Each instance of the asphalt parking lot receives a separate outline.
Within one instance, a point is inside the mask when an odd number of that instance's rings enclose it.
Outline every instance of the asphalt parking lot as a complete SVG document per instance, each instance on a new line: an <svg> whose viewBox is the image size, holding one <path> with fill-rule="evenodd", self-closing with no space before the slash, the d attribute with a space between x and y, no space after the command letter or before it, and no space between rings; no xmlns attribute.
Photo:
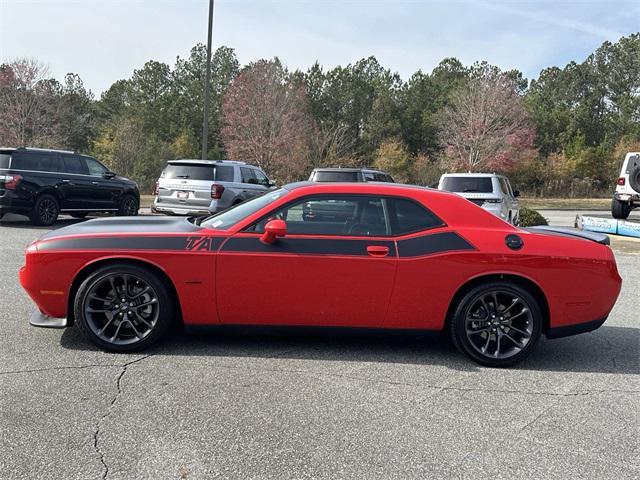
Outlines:
<svg viewBox="0 0 640 480"><path fill-rule="evenodd" d="M621 297L605 326L590 334L550 341L543 338L532 356L517 368L498 370L473 365L438 336L292 336L223 334L197 337L176 333L167 341L140 355L107 354L95 349L72 328L65 331L34 329L27 322L33 305L18 284L17 275L25 245L43 232L16 217L0 223L0 429L0 477L33 479L364 478L638 478L640 474L640 391L638 293L640 289L640 255L621 250L616 257L624 282ZM57 227L73 222L64 218Z"/></svg>

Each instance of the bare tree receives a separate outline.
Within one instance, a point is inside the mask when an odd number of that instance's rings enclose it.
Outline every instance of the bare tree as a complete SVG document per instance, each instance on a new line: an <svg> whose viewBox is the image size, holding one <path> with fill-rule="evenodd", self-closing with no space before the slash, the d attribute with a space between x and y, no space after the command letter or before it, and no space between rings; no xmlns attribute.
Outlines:
<svg viewBox="0 0 640 480"><path fill-rule="evenodd" d="M60 99L61 91L61 85L54 80L48 80L48 69L36 60L27 58L19 58L10 63L0 66L0 144L15 146L60 146L63 142L60 125L57 119L58 110L56 99Z"/></svg>
<svg viewBox="0 0 640 480"><path fill-rule="evenodd" d="M518 85L510 76L490 68L483 68L476 71L467 85L454 92L450 103L441 114L440 119L439 139L445 150L445 159L449 166L466 170L494 169L499 170L508 168L518 161L522 153L531 152L534 136L534 131L517 90Z"/></svg>
<svg viewBox="0 0 640 480"><path fill-rule="evenodd" d="M226 93L223 108L224 126L222 130L222 136L226 150L231 158L247 161L256 164L280 181L298 180L308 171L313 153L312 144L316 129L313 119L309 112L307 99L303 88L295 86L287 81L287 72L278 60L271 61L261 60L251 65L237 77Z"/></svg>

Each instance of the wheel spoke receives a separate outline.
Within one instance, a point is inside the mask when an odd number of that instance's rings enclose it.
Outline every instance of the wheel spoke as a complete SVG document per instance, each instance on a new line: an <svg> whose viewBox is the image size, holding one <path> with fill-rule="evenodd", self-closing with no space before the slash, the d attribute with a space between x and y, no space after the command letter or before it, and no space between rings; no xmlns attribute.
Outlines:
<svg viewBox="0 0 640 480"><path fill-rule="evenodd" d="M129 298L131 299L129 300L134 300L138 298L142 295L147 292L151 289L149 286L147 286L143 288L144 289L133 296Z"/></svg>
<svg viewBox="0 0 640 480"><path fill-rule="evenodd" d="M532 335L528 332L523 330L521 330L517 328L512 325L505 325L511 330L513 330L521 334L527 338L528 338Z"/></svg>
<svg viewBox="0 0 640 480"><path fill-rule="evenodd" d="M140 321L146 325L149 329L153 328L153 325L151 324L138 313L138 312L134 310L133 312L134 314L138 319Z"/></svg>
<svg viewBox="0 0 640 480"><path fill-rule="evenodd" d="M486 353L491 340L491 334L488 334L486 340L486 342L482 348L482 353Z"/></svg>
<svg viewBox="0 0 640 480"><path fill-rule="evenodd" d="M496 349L494 353L494 357L497 358L500 352L501 340L501 335L497 335L496 345Z"/></svg>
<svg viewBox="0 0 640 480"><path fill-rule="evenodd" d="M94 300L100 301L104 303L109 303L112 301L108 299L100 297L95 294L90 294L88 297Z"/></svg>
<svg viewBox="0 0 640 480"><path fill-rule="evenodd" d="M130 326L133 330L137 338L141 339L143 338L143 336L136 328L131 320L127 317L126 316L126 321Z"/></svg>
<svg viewBox="0 0 640 480"><path fill-rule="evenodd" d="M520 300L518 297L514 297L511 304L506 309L501 312L503 315L509 312L514 306L520 302Z"/></svg>
<svg viewBox="0 0 640 480"><path fill-rule="evenodd" d="M153 298L147 302L141 304L133 307L132 308L136 309L157 303L157 299L155 298Z"/></svg>
<svg viewBox="0 0 640 480"><path fill-rule="evenodd" d="M508 318L509 321L511 321L515 319L528 312L528 309L524 308L520 311L520 312L515 315Z"/></svg>
<svg viewBox="0 0 640 480"><path fill-rule="evenodd" d="M492 298L494 302L494 312L497 316L498 312L498 307L499 306L496 292L493 292L492 294Z"/></svg>
<svg viewBox="0 0 640 480"><path fill-rule="evenodd" d="M121 328L124 322L120 322L118 325L114 334L111 338L111 342L112 342L117 338Z"/></svg>
<svg viewBox="0 0 640 480"><path fill-rule="evenodd" d="M503 335L513 342L516 346L520 349L524 348L525 345L523 343L519 342L509 335L508 333L504 332L503 331Z"/></svg>
<svg viewBox="0 0 640 480"><path fill-rule="evenodd" d="M491 327L486 327L484 328L478 329L469 331L468 334L470 335L474 335L485 332L489 332Z"/></svg>
<svg viewBox="0 0 640 480"><path fill-rule="evenodd" d="M98 309L90 308L90 307L86 309L86 312L93 313L103 313L110 312L113 310L111 309Z"/></svg>
<svg viewBox="0 0 640 480"><path fill-rule="evenodd" d="M107 321L107 322L98 332L100 335L112 324L116 317L117 316L113 315L112 318Z"/></svg>

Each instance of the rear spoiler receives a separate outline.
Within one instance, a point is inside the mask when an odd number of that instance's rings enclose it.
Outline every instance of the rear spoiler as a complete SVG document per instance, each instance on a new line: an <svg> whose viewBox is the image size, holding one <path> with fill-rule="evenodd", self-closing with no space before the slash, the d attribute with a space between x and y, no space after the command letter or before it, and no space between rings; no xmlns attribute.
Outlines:
<svg viewBox="0 0 640 480"><path fill-rule="evenodd" d="M594 241L603 245L610 245L610 238L606 235L601 233L579 230L567 227L537 226L524 228L522 229L532 233L554 235L577 238Z"/></svg>

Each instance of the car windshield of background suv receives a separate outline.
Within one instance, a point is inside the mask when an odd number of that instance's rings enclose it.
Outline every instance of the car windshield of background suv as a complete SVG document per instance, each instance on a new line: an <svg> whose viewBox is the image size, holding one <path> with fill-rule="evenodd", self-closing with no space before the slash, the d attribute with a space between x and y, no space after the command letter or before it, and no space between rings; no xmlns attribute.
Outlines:
<svg viewBox="0 0 640 480"><path fill-rule="evenodd" d="M461 193L493 193L493 188L491 177L445 177L443 180L443 190Z"/></svg>

